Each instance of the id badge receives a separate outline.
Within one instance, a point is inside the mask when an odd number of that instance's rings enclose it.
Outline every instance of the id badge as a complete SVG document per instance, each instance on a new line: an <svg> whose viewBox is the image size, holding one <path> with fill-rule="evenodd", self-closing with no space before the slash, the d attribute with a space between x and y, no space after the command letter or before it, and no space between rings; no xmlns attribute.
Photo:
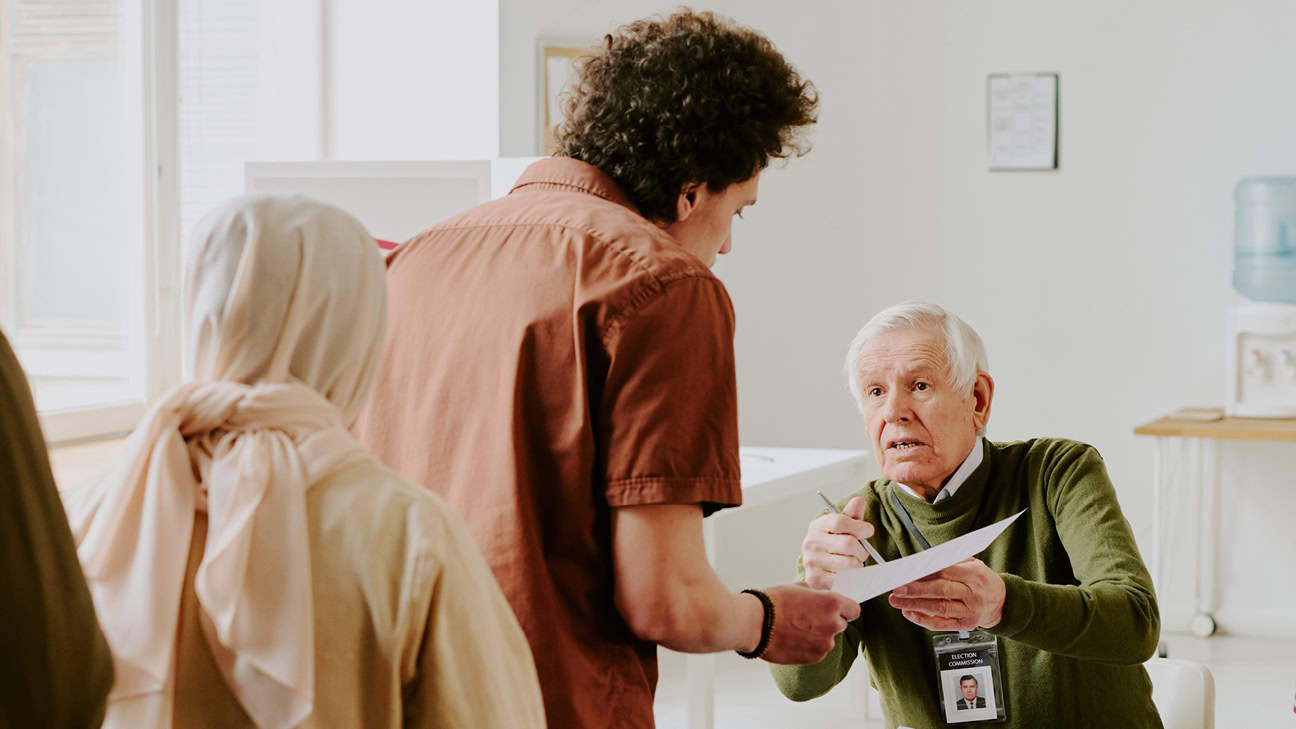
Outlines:
<svg viewBox="0 0 1296 729"><path fill-rule="evenodd" d="M983 630L970 631L933 633L932 639L937 668L938 694L947 724L993 721L1006 721L1006 697L1000 666L998 637Z"/></svg>

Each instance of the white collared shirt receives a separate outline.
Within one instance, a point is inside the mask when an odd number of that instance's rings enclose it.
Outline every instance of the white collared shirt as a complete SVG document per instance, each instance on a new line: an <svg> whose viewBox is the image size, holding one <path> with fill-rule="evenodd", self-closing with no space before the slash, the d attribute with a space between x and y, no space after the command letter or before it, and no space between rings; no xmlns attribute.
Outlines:
<svg viewBox="0 0 1296 729"><path fill-rule="evenodd" d="M936 504L951 497L980 465L983 459L983 437L978 436L970 453L964 461L938 493L932 503ZM925 501L926 500L905 484L897 482L900 487L908 494L914 498Z"/></svg>

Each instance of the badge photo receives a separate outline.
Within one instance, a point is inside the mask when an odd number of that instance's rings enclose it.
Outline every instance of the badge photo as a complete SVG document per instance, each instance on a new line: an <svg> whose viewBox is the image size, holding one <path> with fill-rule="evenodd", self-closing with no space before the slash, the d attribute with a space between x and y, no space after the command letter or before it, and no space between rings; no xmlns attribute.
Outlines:
<svg viewBox="0 0 1296 729"><path fill-rule="evenodd" d="M993 720L998 718L993 679L988 665L961 671L956 670L942 672L941 680L944 688L946 722L953 723Z"/></svg>

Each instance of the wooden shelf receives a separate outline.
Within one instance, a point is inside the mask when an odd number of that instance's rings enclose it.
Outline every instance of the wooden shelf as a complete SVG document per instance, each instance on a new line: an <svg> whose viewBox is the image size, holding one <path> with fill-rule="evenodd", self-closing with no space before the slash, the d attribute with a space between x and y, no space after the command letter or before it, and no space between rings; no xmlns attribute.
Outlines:
<svg viewBox="0 0 1296 729"><path fill-rule="evenodd" d="M1206 420L1177 417L1175 412L1138 426L1133 430L1134 434L1167 437L1174 437L1291 442L1296 442L1296 419L1246 418L1222 417L1217 420Z"/></svg>

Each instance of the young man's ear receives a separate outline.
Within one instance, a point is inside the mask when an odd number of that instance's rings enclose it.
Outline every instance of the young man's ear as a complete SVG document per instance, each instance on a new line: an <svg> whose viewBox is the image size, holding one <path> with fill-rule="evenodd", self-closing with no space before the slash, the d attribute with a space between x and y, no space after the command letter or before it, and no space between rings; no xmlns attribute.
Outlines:
<svg viewBox="0 0 1296 729"><path fill-rule="evenodd" d="M680 222L684 220L696 209L698 198L698 190L702 184L695 182L685 183L681 189L677 202L677 209L676 222Z"/></svg>

